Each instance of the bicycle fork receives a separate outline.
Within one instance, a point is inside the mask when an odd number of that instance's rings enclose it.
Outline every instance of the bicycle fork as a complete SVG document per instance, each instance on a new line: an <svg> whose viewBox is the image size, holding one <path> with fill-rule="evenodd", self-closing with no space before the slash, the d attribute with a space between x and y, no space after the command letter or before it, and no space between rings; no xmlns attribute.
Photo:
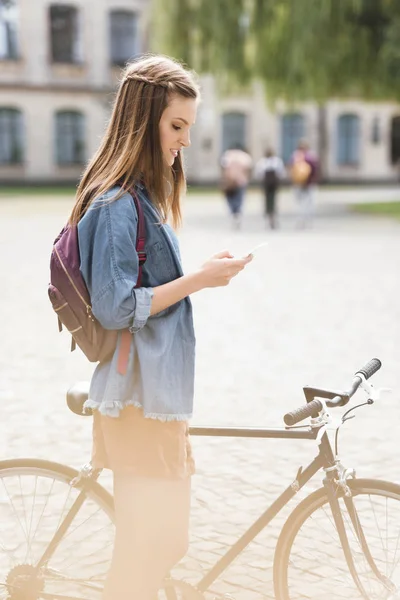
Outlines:
<svg viewBox="0 0 400 600"><path fill-rule="evenodd" d="M379 570L372 556L355 506L353 500L353 496L350 488L346 483L345 479L336 480L334 476L338 473L337 469L329 469L323 482L328 498L334 521L339 537L346 561L352 577L360 593L365 600L371 600L365 589L357 573L350 546L341 508L339 502L338 492L342 491L344 503L349 515L355 534L364 556L369 566L376 577L389 592L396 593L397 589L395 585L384 575Z"/></svg>

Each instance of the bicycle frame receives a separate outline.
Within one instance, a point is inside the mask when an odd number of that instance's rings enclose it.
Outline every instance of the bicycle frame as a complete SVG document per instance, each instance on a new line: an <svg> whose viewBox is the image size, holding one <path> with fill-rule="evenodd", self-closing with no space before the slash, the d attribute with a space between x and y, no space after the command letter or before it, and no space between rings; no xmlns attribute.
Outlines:
<svg viewBox="0 0 400 600"><path fill-rule="evenodd" d="M326 436L326 443L321 444L319 454L304 470L300 466L294 481L238 540L214 566L196 587L200 592L205 592L216 579L269 523L302 487L322 468L334 465L334 459L328 438ZM301 439L316 440L319 428L302 427L289 429L280 428L274 429L221 427L198 427L192 426L189 433L194 436L213 437L240 437L266 439ZM90 485L90 481L97 480L101 470L93 470L93 472L84 474L80 492L73 505L61 523L49 545L36 566L36 571L40 570L48 561L56 549L83 503L86 496L86 487ZM326 457L321 447L327 445ZM89 584L94 590L98 588Z"/></svg>
<svg viewBox="0 0 400 600"><path fill-rule="evenodd" d="M233 561L273 519L307 482L321 469L333 466L335 462L328 437L325 433L322 437L318 454L306 468L299 468L295 479L270 506L249 528L238 540L218 561L195 587L203 594L210 586ZM266 439L301 439L316 440L320 428L293 428L289 429L279 428L274 429L219 427L194 427L189 428L192 436L217 437L240 437Z"/></svg>
<svg viewBox="0 0 400 600"><path fill-rule="evenodd" d="M339 537L348 567L355 583L363 597L369 599L356 571L337 495L338 485L336 480L337 472L335 459L327 433L325 430L319 442L319 453L305 469L299 468L295 479L270 506L248 529L199 582L196 587L202 593L206 592L210 586L235 559L274 518L309 480L321 469L325 470L326 475L323 480ZM237 437L274 439L305 439L316 440L321 427L312 428L308 427L268 429L249 428L191 427L189 432L194 436L221 437ZM370 566L375 575L389 589L394 590L393 586L388 578L380 572L373 559L359 521L358 516L351 497L344 497L344 501L361 547Z"/></svg>
<svg viewBox="0 0 400 600"><path fill-rule="evenodd" d="M347 564L354 580L363 597L368 598L358 577L354 564L337 495L338 485L335 459L327 433L325 431L319 441L319 453L304 469L300 466L294 480L269 507L247 530L198 583L195 588L202 593L206 592L212 584L229 566L236 558L308 482L319 470L324 469L326 474L323 480L324 485ZM273 439L299 439L316 440L321 427L304 427L265 429L261 428L213 427L201 427L191 426L190 431L191 436L210 437ZM86 498L87 489L92 481L97 480L101 470L97 469L87 470L83 469L83 475L71 483L81 489L77 498L55 533L53 538L36 566L37 572L47 563L65 534ZM365 556L376 576L390 588L390 582L378 569L372 557L358 519L357 513L351 498L344 497L344 501ZM100 591L97 585L86 583L88 588ZM69 600L69 597L62 596L63 600Z"/></svg>

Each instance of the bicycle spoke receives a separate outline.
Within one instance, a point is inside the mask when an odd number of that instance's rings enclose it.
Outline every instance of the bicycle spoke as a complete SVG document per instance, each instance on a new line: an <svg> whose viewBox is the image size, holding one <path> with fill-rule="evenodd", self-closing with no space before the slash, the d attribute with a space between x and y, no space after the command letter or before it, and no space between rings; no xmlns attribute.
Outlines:
<svg viewBox="0 0 400 600"><path fill-rule="evenodd" d="M378 523L377 515L376 514L375 507L372 502L371 496L369 494L369 500L371 507L371 508L377 529L379 533L380 538L382 547L384 550L384 546L382 536ZM387 503L387 499L385 499L386 501ZM387 511L386 509L386 513L387 515Z"/></svg>
<svg viewBox="0 0 400 600"><path fill-rule="evenodd" d="M64 536L64 540L73 535L78 529L86 524L91 518L96 516L96 514L100 513L102 509L98 509L97 511L89 516L82 522L74 526L71 526L68 530ZM100 529L93 531L92 531L90 535L92 536L97 534L105 528L100 528ZM88 539L87 536L86 539Z"/></svg>
<svg viewBox="0 0 400 600"><path fill-rule="evenodd" d="M111 558L114 528L109 507L95 498L89 488L87 497L62 538L56 541L54 549L41 570L37 571L36 566L82 490L70 486L70 477L61 473L26 467L0 471L0 520L7 525L0 532L0 599L23 600L25 593L19 590L32 585L35 591L29 593L33 600L45 599L100 600L102 589Z"/></svg>
<svg viewBox="0 0 400 600"><path fill-rule="evenodd" d="M58 529L65 517L65 515L68 509L67 508L68 502L71 497L73 488L71 487L73 486L69 486L68 493L68 494L64 502L64 505L60 513L60 515L58 523L54 530Z"/></svg>
<svg viewBox="0 0 400 600"><path fill-rule="evenodd" d="M28 536L30 538L31 531L33 523L33 511L34 513L33 509L31 512L31 516L29 525ZM36 500L37 482L37 478L35 478L35 484L33 494L33 505L35 505Z"/></svg>
<svg viewBox="0 0 400 600"><path fill-rule="evenodd" d="M356 600L393 600L400 591L400 491L391 494L378 488L370 490L355 490L347 506L343 497L338 498L344 526L356 574L364 591L364 596L350 572L326 495L322 493L314 498L320 498L309 510L294 527L298 528L289 546L286 541L286 569L287 591L282 600L300 600L307 598L318 600L323 597L327 597L331 600L347 599ZM276 558L277 563L282 559L278 554ZM293 523L297 522L294 516Z"/></svg>
<svg viewBox="0 0 400 600"><path fill-rule="evenodd" d="M85 563L87 567L89 567L102 564L98 560L98 556L99 552L105 552L109 549L111 555L112 544L113 546L112 540L109 543L101 548L96 548L96 550L89 554L75 558L74 560L68 562L68 548L63 548L63 555L65 552L65 559L60 563L60 567L62 567L67 571L72 571L74 567L78 565L82 559L85 559ZM91 563L87 561L92 558L96 558L96 562ZM109 561L104 561L103 560L104 564L108 564ZM69 548L71 549L75 546L73 545Z"/></svg>
<svg viewBox="0 0 400 600"><path fill-rule="evenodd" d="M53 490L55 482L53 480L52 483L51 488L47 496L47 500L42 510L41 515L40 515L34 531L31 544L29 544L29 550L30 550L32 543L36 538L37 531L39 530L39 527L47 506L48 504L49 499ZM37 478L36 476L35 481L35 491L34 500L31 513L32 515L31 519L33 522L34 512L34 507L36 503ZM30 557L30 560L32 560L32 557ZM27 561L28 557L26 557Z"/></svg>
<svg viewBox="0 0 400 600"><path fill-rule="evenodd" d="M100 508L91 513L83 520L70 527L63 538L63 543L62 551L63 559L58 566L70 571L84 559L87 566L93 566L98 563L98 556L103 553L109 550L108 554L111 553L112 540L108 539L101 547L96 546L96 550L91 551L85 554L81 553L78 557L73 553L76 546L76 534L82 529L86 529L84 536L86 546L92 539L105 537L100 534L106 531L107 526L95 527L92 525L89 529L87 526L89 522L94 519L102 512ZM97 558L97 563L93 563L87 562L93 557Z"/></svg>
<svg viewBox="0 0 400 600"><path fill-rule="evenodd" d="M385 522L386 540L386 549L388 546L388 517L387 502L387 498L386 501L386 509L385 518L386 516ZM387 566L385 575L388 576L388 564ZM388 560L388 556L387 554L387 558Z"/></svg>
<svg viewBox="0 0 400 600"><path fill-rule="evenodd" d="M24 530L20 517L19 517L13 501L10 494L7 489L6 484L5 486L4 480L2 480L2 484L9 500L14 514L21 529L26 539L26 533Z"/></svg>
<svg viewBox="0 0 400 600"><path fill-rule="evenodd" d="M26 511L25 512L24 494L22 490L22 486L21 479L19 476L20 496L22 503L23 512L25 523L25 530L27 542L29 540L28 525ZM27 555L29 552L29 544L27 544ZM25 560L27 560L27 556L26 555Z"/></svg>
<svg viewBox="0 0 400 600"><path fill-rule="evenodd" d="M400 564L398 559L396 562L396 560L397 556L400 545L400 529L399 532L397 536L397 540L395 549L393 563L393 567L390 572L389 577L391 578L393 575L396 565Z"/></svg>

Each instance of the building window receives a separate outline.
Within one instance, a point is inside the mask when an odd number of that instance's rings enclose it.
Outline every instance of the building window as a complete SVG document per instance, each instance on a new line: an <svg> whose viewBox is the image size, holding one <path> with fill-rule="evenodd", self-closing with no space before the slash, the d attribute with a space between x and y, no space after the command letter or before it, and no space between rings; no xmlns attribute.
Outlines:
<svg viewBox="0 0 400 600"><path fill-rule="evenodd" d="M17 40L17 9L15 0L0 0L0 59L16 59L18 55Z"/></svg>
<svg viewBox="0 0 400 600"><path fill-rule="evenodd" d="M391 163L399 167L400 165L400 116L396 116L392 118L391 125L391 145L390 149L391 155Z"/></svg>
<svg viewBox="0 0 400 600"><path fill-rule="evenodd" d="M81 36L78 10L74 6L58 4L50 6L50 24L51 46L51 58L52 62L61 63L78 63L82 62L82 57Z"/></svg>
<svg viewBox="0 0 400 600"><path fill-rule="evenodd" d="M305 137L305 121L303 115L296 113L282 115L281 123L281 153L284 163L288 164L290 161L293 153L296 149L300 140Z"/></svg>
<svg viewBox="0 0 400 600"><path fill-rule="evenodd" d="M110 12L110 36L111 64L116 65L123 66L139 53L138 34L138 19L135 12L118 10Z"/></svg>
<svg viewBox="0 0 400 600"><path fill-rule="evenodd" d="M58 165L64 166L82 164L85 162L85 118L83 114L75 111L59 111L55 117L56 153L56 161Z"/></svg>
<svg viewBox="0 0 400 600"><path fill-rule="evenodd" d="M359 154L360 140L360 120L358 116L354 114L343 114L338 119L337 159L337 165L355 165L359 164L360 158Z"/></svg>
<svg viewBox="0 0 400 600"><path fill-rule="evenodd" d="M18 110L10 108L0 108L0 164L4 165L21 164L23 163L24 154L23 123L22 113Z"/></svg>
<svg viewBox="0 0 400 600"><path fill-rule="evenodd" d="M232 112L230 113L226 113L222 115L222 152L231 148L237 148L246 149L246 132L247 126L246 124L247 118L245 114L237 112Z"/></svg>
<svg viewBox="0 0 400 600"><path fill-rule="evenodd" d="M381 122L379 117L377 116L376 115L373 119L371 129L371 143L375 145L376 145L380 144L381 140Z"/></svg>

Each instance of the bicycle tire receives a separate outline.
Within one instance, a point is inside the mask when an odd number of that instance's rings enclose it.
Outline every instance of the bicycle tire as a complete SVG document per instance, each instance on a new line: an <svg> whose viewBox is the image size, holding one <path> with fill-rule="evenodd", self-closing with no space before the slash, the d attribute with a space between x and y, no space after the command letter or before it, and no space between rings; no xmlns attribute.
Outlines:
<svg viewBox="0 0 400 600"><path fill-rule="evenodd" d="M308 496L294 509L283 527L276 547L273 567L275 596L277 600L298 600L306 598L310 600L325 598L329 600L357 599L380 600L398 597L400 586L400 486L391 482L367 479L349 479L348 483L367 543L379 572L394 582L396 589L394 595L374 574L363 553L343 500L343 492L338 494L339 501L357 574L367 594L362 595L350 574L334 523L325 489L321 488ZM384 559L392 559L392 564L384 566ZM393 509L393 514L388 515L388 508Z"/></svg>
<svg viewBox="0 0 400 600"><path fill-rule="evenodd" d="M110 559L114 533L112 496L96 481L87 481L87 495L83 505L53 555L39 572L35 573L35 566L43 554L63 518L81 490L69 485L79 472L68 466L49 461L36 459L14 459L0 461L0 598L5 597L9 600L37 600L42 597L48 600L57 594L70 598L99 599Z"/></svg>
<svg viewBox="0 0 400 600"><path fill-rule="evenodd" d="M34 565L40 558L69 506L80 492L80 488L72 488L70 482L79 475L78 471L64 464L38 459L23 458L0 461L0 599L15 600L52 600L53 594L57 596L57 600L100 600L105 578L110 565L114 533L114 507L112 495L95 480L86 480L86 489L87 497L82 508L84 515L76 515L83 525L87 525L88 521L87 505L93 504L98 515L96 521L104 520L109 531L103 536L106 541L104 556L100 556L97 549L96 559L101 569L92 564L86 565L87 576L82 577L79 573L85 570L82 558L77 553L66 556L70 563L64 572L53 568L52 563L63 551L62 545L66 539L71 537L71 530L77 531L81 525L74 520L69 529L43 571L32 578ZM24 558L14 556L11 564L7 565L5 572L4 552L7 548L7 532L15 540L15 529L11 519L3 516L10 498L11 485L3 483L8 479L15 479L17 486L14 490L13 500L18 501L24 509L29 502L22 492L28 488L26 484L28 479L37 478L52 480L62 485L57 490L51 485L49 491L51 495L60 494L60 489L65 485L65 494L61 492L66 497L71 496L69 503L63 503L62 514L55 517L56 525L44 539L39 531L43 542L36 550L36 555L26 551ZM160 596L169 600L184 600L193 598L188 585L175 581L175 587L170 585L160 590ZM85 544L93 535L93 531L84 536ZM12 513L16 511L17 505L13 503ZM9 532L3 525L7 520ZM35 486L36 495L40 486ZM39 530L37 524L34 534ZM74 551L79 549L73 544ZM32 518L29 525L33 526ZM185 591L182 596L182 586Z"/></svg>

